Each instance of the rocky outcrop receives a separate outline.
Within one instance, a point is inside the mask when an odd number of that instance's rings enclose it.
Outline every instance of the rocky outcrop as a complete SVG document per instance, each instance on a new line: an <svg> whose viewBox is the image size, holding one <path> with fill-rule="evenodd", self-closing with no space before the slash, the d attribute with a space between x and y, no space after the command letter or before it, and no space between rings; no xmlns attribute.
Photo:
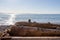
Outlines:
<svg viewBox="0 0 60 40"><path fill-rule="evenodd" d="M24 37L29 36L60 36L60 29L56 29L59 28L60 28L60 25L48 23L38 23L34 22L36 23L32 22L28 23L30 22L16 22L15 25L9 25L7 29L3 31L5 32L2 33L2 37L13 36L26 36Z"/></svg>

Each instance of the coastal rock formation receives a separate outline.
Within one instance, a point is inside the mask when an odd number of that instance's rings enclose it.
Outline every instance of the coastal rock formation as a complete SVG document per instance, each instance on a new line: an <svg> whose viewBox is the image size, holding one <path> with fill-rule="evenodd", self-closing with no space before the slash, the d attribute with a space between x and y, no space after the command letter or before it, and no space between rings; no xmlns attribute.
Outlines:
<svg viewBox="0 0 60 40"><path fill-rule="evenodd" d="M11 31L7 32L11 35L9 36L59 36L60 34L60 30L58 30L55 28L60 26L59 25L53 24L48 23L50 24L45 23L47 24L34 23L22 22L17 22L15 25L11 26ZM42 26L42 27L41 28L41 26ZM50 27L51 26L53 27ZM46 27L46 28L45 29L45 27Z"/></svg>
<svg viewBox="0 0 60 40"><path fill-rule="evenodd" d="M9 25L7 29L3 31L5 32L2 34L5 34L1 36L3 37L10 36L24 36L22 37L26 36L24 37L29 36L60 36L60 29L57 28L60 28L60 25L56 24L46 23L38 23L34 22L36 23L32 22L30 23L28 22L16 22L15 25Z"/></svg>
<svg viewBox="0 0 60 40"><path fill-rule="evenodd" d="M15 25L20 26L25 26L36 27L44 28L53 29L57 29L55 28L60 27L60 25L56 24L51 24L50 22L46 23L38 23L30 22L32 23L26 22L16 22Z"/></svg>

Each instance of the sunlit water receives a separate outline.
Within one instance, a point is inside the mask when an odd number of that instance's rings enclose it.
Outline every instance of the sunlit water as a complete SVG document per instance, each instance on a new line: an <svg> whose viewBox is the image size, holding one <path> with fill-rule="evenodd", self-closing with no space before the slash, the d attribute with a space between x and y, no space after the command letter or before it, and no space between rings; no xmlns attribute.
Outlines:
<svg viewBox="0 0 60 40"><path fill-rule="evenodd" d="M15 21L15 14L2 15L2 17L0 18L1 21L3 21L3 24L2 25L14 25L14 21ZM9 16L8 16L9 15ZM5 17L6 16L6 17ZM5 18L5 19L4 19Z"/></svg>
<svg viewBox="0 0 60 40"><path fill-rule="evenodd" d="M15 20L15 14L10 14L10 18L8 20L5 24L6 25L13 25Z"/></svg>
<svg viewBox="0 0 60 40"><path fill-rule="evenodd" d="M12 23L12 26L15 22L20 21L28 21L28 19L31 19L32 22L37 22L42 23L40 22L45 23L47 23L48 22L60 24L60 14L0 14L0 24L2 25L6 24L4 25L11 25Z"/></svg>

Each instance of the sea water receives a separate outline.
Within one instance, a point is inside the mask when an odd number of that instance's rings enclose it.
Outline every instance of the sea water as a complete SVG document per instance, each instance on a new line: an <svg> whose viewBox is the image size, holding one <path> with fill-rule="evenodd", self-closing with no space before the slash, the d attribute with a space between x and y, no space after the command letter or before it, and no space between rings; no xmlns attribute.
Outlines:
<svg viewBox="0 0 60 40"><path fill-rule="evenodd" d="M33 22L45 23L49 22L53 23L60 24L60 14L16 14L15 17L14 21L13 19L14 22L21 21L28 21L28 19L31 19L32 23ZM0 24L4 24L9 20L10 16L11 15L5 14L0 14Z"/></svg>
<svg viewBox="0 0 60 40"><path fill-rule="evenodd" d="M19 14L17 15L16 16L16 20L19 21L28 21L28 19L31 19L32 23L33 22L46 23L48 22L60 24L60 14Z"/></svg>

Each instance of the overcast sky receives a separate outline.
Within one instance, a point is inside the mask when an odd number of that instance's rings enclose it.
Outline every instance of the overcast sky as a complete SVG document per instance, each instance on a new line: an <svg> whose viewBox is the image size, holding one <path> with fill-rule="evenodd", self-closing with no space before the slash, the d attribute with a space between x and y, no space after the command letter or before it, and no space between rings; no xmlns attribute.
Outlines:
<svg viewBox="0 0 60 40"><path fill-rule="evenodd" d="M26 13L30 13L34 14L32 13L37 14L35 13L42 14L57 14L58 13L59 15L60 11L60 0L0 0L0 13L24 13L22 14Z"/></svg>

